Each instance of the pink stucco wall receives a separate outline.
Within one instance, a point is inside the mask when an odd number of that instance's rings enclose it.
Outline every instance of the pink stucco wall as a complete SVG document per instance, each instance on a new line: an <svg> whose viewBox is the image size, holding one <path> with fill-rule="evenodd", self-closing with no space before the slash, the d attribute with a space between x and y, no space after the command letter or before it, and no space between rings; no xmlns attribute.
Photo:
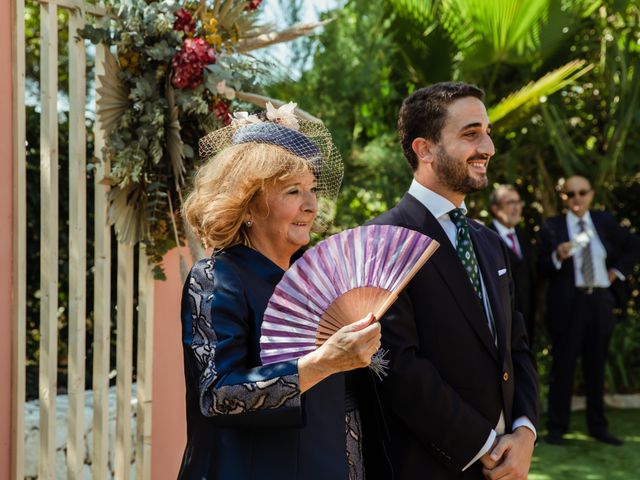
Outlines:
<svg viewBox="0 0 640 480"><path fill-rule="evenodd" d="M9 478L10 474L11 404L11 365L12 319L11 309L12 287L12 187L13 180L12 165L13 154L12 101L12 74L13 70L12 49L11 1L0 1L0 265L0 333L0 393L0 479Z"/></svg>
<svg viewBox="0 0 640 480"><path fill-rule="evenodd" d="M185 394L181 343L180 304L182 285L180 277L178 252L174 249L164 258L164 263L167 281L155 281L154 322L153 389L152 418L152 455L151 478L155 480L172 480L176 478L186 439L185 406Z"/></svg>

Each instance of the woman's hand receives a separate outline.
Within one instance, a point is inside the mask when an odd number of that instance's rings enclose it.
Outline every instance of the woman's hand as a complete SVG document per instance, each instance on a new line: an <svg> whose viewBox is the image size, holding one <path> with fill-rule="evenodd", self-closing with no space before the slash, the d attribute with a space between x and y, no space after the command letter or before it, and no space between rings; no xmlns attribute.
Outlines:
<svg viewBox="0 0 640 480"><path fill-rule="evenodd" d="M371 312L366 317L352 324L343 327L335 333L321 346L316 350L300 358L298 362L299 382L302 393L332 374L368 366L374 353L380 348L381 327Z"/></svg>
<svg viewBox="0 0 640 480"><path fill-rule="evenodd" d="M320 355L321 360L335 373L365 367L370 364L372 355L380 348L381 331L380 326L371 312L368 316L352 324L345 326L332 335L317 351Z"/></svg>

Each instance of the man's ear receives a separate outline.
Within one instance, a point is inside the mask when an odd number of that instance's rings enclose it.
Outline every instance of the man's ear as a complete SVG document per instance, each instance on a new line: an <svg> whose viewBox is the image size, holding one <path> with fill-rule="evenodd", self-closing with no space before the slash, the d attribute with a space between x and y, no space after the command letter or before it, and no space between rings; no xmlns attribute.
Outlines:
<svg viewBox="0 0 640 480"><path fill-rule="evenodd" d="M421 137L416 137L413 141L411 145L413 150L417 157L419 163L423 162L428 163L432 163L435 158L435 147L434 143L426 139Z"/></svg>
<svg viewBox="0 0 640 480"><path fill-rule="evenodd" d="M496 205L491 205L490 204L489 209L493 217L497 218L498 216L499 209L498 208Z"/></svg>

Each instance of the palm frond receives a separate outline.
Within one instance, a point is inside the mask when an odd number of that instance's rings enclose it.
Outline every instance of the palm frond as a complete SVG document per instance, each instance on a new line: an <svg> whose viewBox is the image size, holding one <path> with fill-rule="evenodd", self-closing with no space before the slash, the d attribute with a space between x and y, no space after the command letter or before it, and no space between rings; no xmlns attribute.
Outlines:
<svg viewBox="0 0 640 480"><path fill-rule="evenodd" d="M548 73L536 81L531 82L519 90L511 94L489 109L488 113L491 120L494 124L504 120L507 116L523 108L530 108L540 103L541 99L563 88L563 87L589 72L594 66L590 64L587 66L585 61L577 60L569 63L553 71Z"/></svg>
<svg viewBox="0 0 640 480"><path fill-rule="evenodd" d="M233 35L237 39L250 38L272 30L274 28L269 25L257 25L258 18L257 15L247 15L245 9L246 5L246 1L231 0L227 0L222 2L218 13L214 12L214 15L218 22L219 27Z"/></svg>
<svg viewBox="0 0 640 480"><path fill-rule="evenodd" d="M618 113L613 119L612 125L610 137L607 142L606 149L608 153L608 161L599 165L599 173L598 177L603 181L608 178L614 178L623 159L628 137L633 125L633 119L637 114L640 103L640 62L636 62L631 69L627 70L627 76L623 75L620 76L620 93L621 103ZM623 52L618 56L621 60L627 58L627 52Z"/></svg>
<svg viewBox="0 0 640 480"><path fill-rule="evenodd" d="M389 0L390 5L395 12L404 18L417 24L424 30L428 29L434 24L436 7L435 7L437 2L430 0Z"/></svg>
<svg viewBox="0 0 640 480"><path fill-rule="evenodd" d="M518 63L528 62L535 55L540 43L540 28L548 18L549 0L443 0L440 8L442 24L452 40L458 47L461 53L460 62L468 66L462 69L474 69L491 62Z"/></svg>
<svg viewBox="0 0 640 480"><path fill-rule="evenodd" d="M129 183L126 187L114 186L109 192L109 199L108 218L109 224L113 225L119 242L132 245L147 238L146 227L147 223L144 216L144 210L143 205L145 197L140 184Z"/></svg>
<svg viewBox="0 0 640 480"><path fill-rule="evenodd" d="M173 88L167 85L167 92L168 120L166 126L166 146L172 169L175 179L179 184L183 184L183 176L185 172L184 160L185 156L184 151L184 145L180 134L181 130L179 119L179 110L175 102L175 96Z"/></svg>
<svg viewBox="0 0 640 480"><path fill-rule="evenodd" d="M98 76L99 85L96 91L96 112L99 122L101 128L107 137L110 133L113 127L120 118L130 107L129 93L122 81L118 78L119 66L115 57L108 50L105 52L104 69L104 74Z"/></svg>
<svg viewBox="0 0 640 480"><path fill-rule="evenodd" d="M397 53L401 64L400 68L405 69L411 81L415 84L427 84L451 79L454 63L454 58L459 51L439 22L439 0L387 0L390 9L391 26L389 30L390 35L398 46Z"/></svg>
<svg viewBox="0 0 640 480"><path fill-rule="evenodd" d="M555 106L544 103L540 105L545 127L549 135L552 146L556 153L556 157L558 162L562 168L565 175L569 176L583 170L581 162L577 155L575 146L566 128L566 119L563 117Z"/></svg>

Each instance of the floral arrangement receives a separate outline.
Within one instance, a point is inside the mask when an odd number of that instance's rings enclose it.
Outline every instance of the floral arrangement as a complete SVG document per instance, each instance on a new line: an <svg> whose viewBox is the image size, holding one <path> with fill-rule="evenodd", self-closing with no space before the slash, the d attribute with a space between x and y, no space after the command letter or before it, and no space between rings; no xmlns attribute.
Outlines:
<svg viewBox="0 0 640 480"><path fill-rule="evenodd" d="M103 181L111 185L109 197L109 221L114 225L119 241L130 243L144 242L150 261L156 265L156 277L162 277L161 261L164 254L186 238L189 244L189 229L182 228L178 213L185 181L200 160L193 146L208 132L231 122L231 113L236 102L248 102L264 106L268 99L278 106L281 102L243 91L253 86L260 67L248 52L305 35L322 23L297 25L280 32L258 23L258 10L262 0L210 0L188 1L116 0L112 5L111 18L107 24L88 25L78 33L96 43L103 43L111 47L107 53L97 91L97 118L106 138L105 161L109 162L109 172Z"/></svg>

